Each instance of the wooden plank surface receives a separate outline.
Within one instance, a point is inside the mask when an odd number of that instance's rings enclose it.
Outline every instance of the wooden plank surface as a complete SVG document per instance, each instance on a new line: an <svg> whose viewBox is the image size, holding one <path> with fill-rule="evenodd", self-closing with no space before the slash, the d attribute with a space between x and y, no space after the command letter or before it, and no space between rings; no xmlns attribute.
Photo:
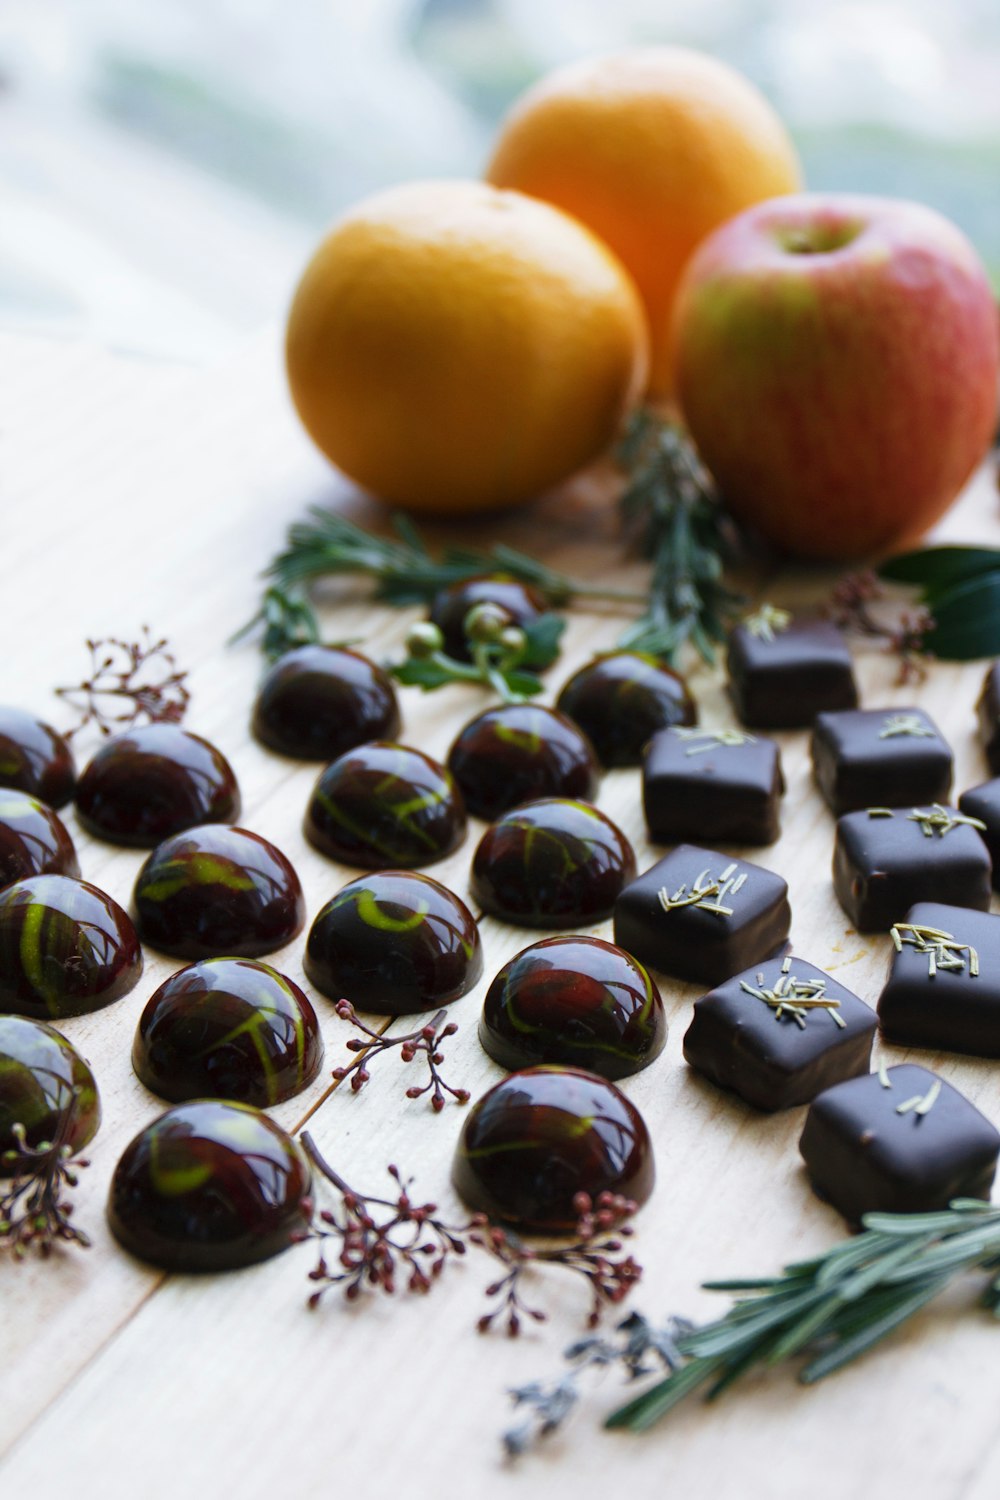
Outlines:
<svg viewBox="0 0 1000 1500"><path fill-rule="evenodd" d="M371 1299L349 1310L332 1297L318 1314L306 1311L308 1248L230 1276L199 1278L155 1274L117 1250L103 1226L103 1203L115 1161L131 1135L162 1108L131 1075L132 1028L147 996L176 965L150 955L141 985L121 1003L63 1026L95 1066L106 1114L76 1199L95 1248L48 1264L0 1265L0 1495L169 1497L197 1484L256 1500L280 1493L297 1500L357 1485L362 1496L507 1495L523 1484L577 1500L614 1490L633 1495L832 1496L862 1483L875 1494L916 1489L949 1500L992 1500L1000 1474L995 1412L1000 1334L987 1316L935 1307L882 1350L814 1391L799 1390L785 1371L754 1381L712 1410L691 1402L645 1438L602 1433L599 1420L622 1398L616 1376L595 1387L566 1431L513 1474L499 1456L507 1387L554 1373L585 1308L580 1293L550 1280L542 1292L554 1316L516 1342L473 1332L491 1270L485 1260L457 1267L428 1299ZM354 872L322 860L301 838L301 815L316 771L269 755L250 739L246 723L260 663L254 649L227 650L225 639L254 610L259 570L308 503L338 504L375 517L313 454L286 405L275 340L262 340L210 372L120 362L87 347L0 338L0 589L9 634L0 665L0 699L61 719L51 687L80 677L84 637L151 627L170 636L192 676L191 728L215 741L234 764L244 793L243 823L279 843L301 872L310 915ZM803 1110L763 1117L700 1080L683 1063L680 1044L697 988L663 980L671 1036L662 1059L623 1087L645 1115L655 1143L659 1186L639 1218L635 1252L647 1271L634 1302L651 1316L718 1311L701 1279L759 1272L835 1242L844 1227L809 1191L796 1151ZM311 1090L273 1112L288 1129L308 1121L326 1155L361 1189L379 1190L389 1160L415 1174L419 1189L459 1215L447 1178L462 1111L404 1099L387 1060L360 1097L330 1086L348 1031L319 997L328 1064ZM829 875L833 820L810 785L806 734L779 735L788 783L782 840L751 856L790 880L795 952L834 973L873 1004L885 973L888 939L855 935L834 900ZM611 476L595 472L537 511L494 527L495 534L579 574L637 582L642 570L617 564ZM872 652L858 657L865 705L923 704L956 749L956 791L985 778L971 711L983 668L938 666L919 690L895 688L893 663ZM461 1029L451 1043L448 1075L479 1094L502 1074L476 1043L476 1013L488 979L533 935L483 919L486 971L480 989L451 1007ZM442 757L456 731L484 702L476 690L454 688L428 697L403 691L404 739ZM376 656L397 648L411 615L371 606L349 588L326 618L331 635L361 636ZM661 854L645 838L636 770L607 774L598 801L634 841L641 870ZM85 875L126 904L142 855L89 841L71 821ZM939 1070L1000 1123L1000 1079L996 1063L922 1053L918 1059ZM1000 541L996 491L982 475L941 529L948 538ZM574 666L613 642L621 622L607 613L573 613L565 657L550 675L553 691ZM797 604L825 596L829 573L786 571L767 581L767 598ZM706 724L730 721L719 677L700 667L692 680ZM463 848L432 872L464 896L478 824ZM301 982L301 938L273 960ZM909 1055L886 1046L890 1064Z"/></svg>

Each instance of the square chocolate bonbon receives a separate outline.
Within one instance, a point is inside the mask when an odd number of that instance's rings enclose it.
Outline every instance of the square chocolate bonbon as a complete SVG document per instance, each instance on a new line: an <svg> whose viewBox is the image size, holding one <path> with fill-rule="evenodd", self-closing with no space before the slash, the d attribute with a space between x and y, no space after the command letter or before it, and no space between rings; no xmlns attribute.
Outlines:
<svg viewBox="0 0 1000 1500"><path fill-rule="evenodd" d="M986 911L990 905L992 860L975 825L956 809L937 804L929 807L874 808L847 814L838 819L833 861L833 881L838 900L858 932L886 931L896 922L903 921L912 905L939 897L951 905Z"/></svg>
<svg viewBox="0 0 1000 1500"><path fill-rule="evenodd" d="M868 1072L876 1018L870 1007L823 971L790 955L766 961L725 982L697 1001L682 1049L688 1062L717 1085L733 1091L758 1109L774 1111L806 1103L834 1083Z"/></svg>
<svg viewBox="0 0 1000 1500"><path fill-rule="evenodd" d="M781 951L787 939L791 919L786 881L780 876L753 863L690 844L681 844L630 884L619 894L614 910L614 941L644 963L676 978L715 985Z"/></svg>
<svg viewBox="0 0 1000 1500"><path fill-rule="evenodd" d="M1000 1146L1000 1133L960 1091L918 1065L906 1064L837 1084L820 1095L810 1105L799 1146L814 1190L856 1226L867 1212L913 1213L940 1210L956 1197L989 1199Z"/></svg>
<svg viewBox="0 0 1000 1500"><path fill-rule="evenodd" d="M877 1005L881 1030L887 1038L902 1045L953 1051L983 1057L1000 1057L1000 916L934 902L917 903L891 931L894 945L889 974Z"/></svg>
<svg viewBox="0 0 1000 1500"><path fill-rule="evenodd" d="M976 708L979 727L980 738L990 770L995 775L1000 776L1000 662L995 662L987 671Z"/></svg>
<svg viewBox="0 0 1000 1500"><path fill-rule="evenodd" d="M836 815L876 805L896 806L944 801L950 792L953 772L953 754L932 720L921 709L907 708L821 713L815 719L811 747L814 776L821 793Z"/></svg>
<svg viewBox="0 0 1000 1500"><path fill-rule="evenodd" d="M734 628L729 637L728 664L730 694L740 721L751 728L808 728L818 711L851 708L859 702L850 653L841 631L828 620L810 617L793 618L788 612L765 605Z"/></svg>
<svg viewBox="0 0 1000 1500"><path fill-rule="evenodd" d="M960 797L958 805L960 812L984 824L980 830L981 836L989 851L993 864L993 881L995 890L1000 882L1000 776L968 790Z"/></svg>
<svg viewBox="0 0 1000 1500"><path fill-rule="evenodd" d="M643 769L643 803L651 839L668 844L698 837L712 843L770 844L780 835L780 801L784 788L780 754L775 742L734 729L668 728L655 735L648 747Z"/></svg>

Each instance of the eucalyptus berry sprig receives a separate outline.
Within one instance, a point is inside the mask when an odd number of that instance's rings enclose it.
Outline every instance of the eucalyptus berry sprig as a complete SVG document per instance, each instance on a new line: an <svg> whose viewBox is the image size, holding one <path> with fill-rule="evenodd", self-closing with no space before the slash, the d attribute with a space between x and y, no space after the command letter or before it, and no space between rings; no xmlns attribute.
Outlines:
<svg viewBox="0 0 1000 1500"><path fill-rule="evenodd" d="M57 687L54 693L69 703L79 714L79 721L64 733L68 739L93 722L104 737L144 723L180 723L184 717L190 700L186 670L180 670L166 638L155 639L144 625L140 641L129 641L113 637L85 642L91 658L89 674L78 685Z"/></svg>
<svg viewBox="0 0 1000 1500"><path fill-rule="evenodd" d="M450 1261L478 1248L502 1264L505 1273L486 1289L486 1295L497 1303L476 1322L480 1332L489 1331L500 1318L509 1337L520 1333L523 1317L544 1322L546 1313L524 1302L523 1277L538 1266L564 1269L585 1280L592 1294L587 1326L595 1326L606 1308L623 1301L642 1274L633 1256L623 1254L623 1241L631 1234L630 1219L637 1205L617 1195L601 1194L595 1203L584 1193L577 1198L578 1222L570 1240L548 1246L529 1247L520 1237L480 1213L461 1224L451 1224L440 1217L435 1202L416 1203L411 1192L412 1183L394 1165L388 1168L395 1196L383 1197L358 1193L326 1162L308 1131L300 1139L314 1169L340 1195L336 1207L319 1209L310 1199L304 1205L305 1226L298 1239L319 1244L319 1259L308 1278L317 1285L308 1302L314 1309L329 1290L338 1288L353 1302L366 1290L392 1294L399 1288L422 1294L429 1292Z"/></svg>
<svg viewBox="0 0 1000 1500"><path fill-rule="evenodd" d="M487 1332L498 1318L505 1323L508 1336L518 1336L524 1316L536 1322L546 1321L546 1313L525 1303L522 1284L526 1272L536 1266L556 1266L581 1276L588 1284L592 1300L586 1326L596 1327L607 1307L622 1302L642 1276L642 1268L630 1254L624 1254L624 1241L634 1233L630 1223L638 1204L623 1196L603 1191L595 1201L586 1193L577 1194L573 1204L578 1217L572 1240L552 1246L530 1247L519 1236L490 1222L484 1215L474 1220L468 1242L486 1251L502 1263L506 1273L486 1288L486 1296L497 1299L496 1306L481 1317L477 1325L480 1332Z"/></svg>
<svg viewBox="0 0 1000 1500"><path fill-rule="evenodd" d="M398 682L431 691L450 683L463 682L491 688L504 702L516 704L543 691L537 673L550 665L558 653L558 644L565 622L556 615L546 614L524 625L516 625L509 613L494 603L475 604L463 621L472 661L463 663L445 652L443 632L431 621L417 622L406 637L407 658L389 669Z"/></svg>
<svg viewBox="0 0 1000 1500"><path fill-rule="evenodd" d="M64 1197L66 1190L77 1187L79 1171L89 1165L88 1160L75 1156L69 1139L76 1120L75 1102L80 1090L75 1088L60 1114L58 1127L51 1141L44 1140L33 1146L27 1143L25 1126L15 1123L12 1133L17 1145L2 1154L5 1167L24 1162L0 1193L0 1250L9 1250L16 1260L22 1260L32 1248L44 1257L50 1255L57 1241L88 1249L90 1238L72 1222L73 1204Z"/></svg>
<svg viewBox="0 0 1000 1500"><path fill-rule="evenodd" d="M339 1194L339 1202L334 1209L316 1209L310 1201L303 1205L308 1225L300 1238L318 1242L320 1259L308 1278L318 1286L308 1299L310 1308L316 1308L327 1292L338 1287L349 1301L357 1300L365 1289L393 1294L402 1278L408 1292L426 1294L442 1273L450 1257L465 1255L464 1226L450 1226L438 1216L435 1203L416 1204L410 1195L411 1179L405 1179L393 1164L387 1170L394 1185L395 1197L389 1198L357 1193L325 1160L308 1131L300 1139L313 1167Z"/></svg>
<svg viewBox="0 0 1000 1500"><path fill-rule="evenodd" d="M425 1059L429 1076L424 1086L414 1085L406 1088L406 1098L417 1099L430 1092L430 1105L436 1113L444 1109L449 1094L458 1103L464 1105L471 1099L469 1091L449 1085L441 1076L440 1067L444 1060L440 1044L459 1030L456 1023L447 1021L447 1012L442 1008L426 1023L414 1031L399 1035L380 1034L362 1021L349 1001L342 998L335 1007L337 1015L359 1029L364 1034L346 1041L347 1050L360 1054L352 1064L333 1069L333 1076L339 1083L349 1079L352 1092L359 1092L370 1080L369 1065L375 1058L398 1048L402 1063L410 1064L419 1056Z"/></svg>
<svg viewBox="0 0 1000 1500"><path fill-rule="evenodd" d="M868 570L843 576L835 586L827 610L829 617L841 629L881 643L886 653L898 658L897 686L922 681L927 674L928 660L925 650L926 639L935 627L935 622L925 605L897 608L890 618L876 612L888 599L887 590L875 573Z"/></svg>

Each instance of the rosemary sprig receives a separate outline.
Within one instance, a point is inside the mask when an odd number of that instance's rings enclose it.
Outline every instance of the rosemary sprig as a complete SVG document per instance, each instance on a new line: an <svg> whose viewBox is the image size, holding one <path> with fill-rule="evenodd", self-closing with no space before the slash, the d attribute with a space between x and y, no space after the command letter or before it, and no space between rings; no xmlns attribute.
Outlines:
<svg viewBox="0 0 1000 1500"><path fill-rule="evenodd" d="M229 644L236 644L260 625L262 629L260 644L262 652L268 661L273 662L297 647L320 643L321 638L318 618L303 590L272 585L265 589L259 611L230 638Z"/></svg>
<svg viewBox="0 0 1000 1500"><path fill-rule="evenodd" d="M707 1400L712 1400L756 1366L772 1366L797 1356L809 1356L797 1379L804 1384L813 1384L858 1358L911 1317L963 1273L982 1269L992 1275L979 1301L1000 1318L1000 1209L976 1199L957 1199L945 1211L922 1214L866 1214L862 1233L809 1260L789 1265L776 1277L706 1283L706 1289L740 1293L723 1317L677 1337L677 1346L687 1362L660 1382L610 1415L606 1426L641 1431L649 1428L692 1392L707 1386Z"/></svg>
<svg viewBox="0 0 1000 1500"><path fill-rule="evenodd" d="M634 603L642 601L642 595L568 577L523 553L498 543L486 549L449 546L435 559L413 522L399 512L390 519L395 538L372 534L338 514L319 507L311 507L308 521L291 526L286 547L265 571L278 587L287 591L320 578L343 575L367 576L375 582L375 598L399 606L431 602L438 591L482 575L502 575L536 587L555 608L582 597Z"/></svg>
<svg viewBox="0 0 1000 1500"><path fill-rule="evenodd" d="M650 591L644 615L623 634L619 646L673 659L688 641L710 663L745 601L723 582L723 568L735 551L735 531L709 479L680 428L641 410L633 419L618 450L618 460L630 477L621 504L626 530L638 551L654 563Z"/></svg>

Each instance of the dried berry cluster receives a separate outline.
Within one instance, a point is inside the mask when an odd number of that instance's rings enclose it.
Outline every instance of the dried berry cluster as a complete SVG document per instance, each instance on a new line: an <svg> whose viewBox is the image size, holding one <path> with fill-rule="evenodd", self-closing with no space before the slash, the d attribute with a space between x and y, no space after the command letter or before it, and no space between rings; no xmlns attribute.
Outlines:
<svg viewBox="0 0 1000 1500"><path fill-rule="evenodd" d="M443 1110L448 1093L460 1104L466 1104L470 1097L469 1091L449 1085L443 1078L439 1070L444 1059L440 1047L443 1040L455 1034L459 1027L453 1022L446 1022L447 1011L441 1009L425 1024L413 1032L390 1036L380 1034L362 1021L349 1001L342 999L336 1005L336 1014L359 1029L364 1035L349 1039L345 1045L349 1051L360 1054L352 1064L333 1069L333 1078L339 1082L349 1079L352 1091L359 1092L370 1079L369 1064L374 1058L398 1048L401 1060L408 1065L420 1054L426 1061L429 1076L426 1084L408 1087L405 1095L413 1100L429 1092L432 1108L437 1112Z"/></svg>
<svg viewBox="0 0 1000 1500"><path fill-rule="evenodd" d="M55 688L56 694L70 703L80 716L78 723L66 732L68 738L93 722L104 736L144 723L178 723L183 719L190 699L186 671L180 670L166 638L154 640L148 628L143 626L141 641L131 642L113 637L85 642L91 656L90 673L78 685Z"/></svg>
<svg viewBox="0 0 1000 1500"><path fill-rule="evenodd" d="M544 1322L545 1312L524 1302L523 1277L539 1265L561 1268L582 1277L592 1293L588 1326L596 1326L605 1308L620 1303L641 1277L641 1268L632 1256L623 1254L625 1240L632 1232L628 1222L637 1209L634 1202L618 1195L602 1194L595 1203L584 1193L574 1202L579 1216L573 1237L552 1247L529 1247L513 1234L479 1213L463 1224L452 1226L439 1217L435 1203L416 1204L410 1192L411 1182L393 1165L388 1169L395 1186L394 1198L360 1194L350 1187L324 1159L307 1132L301 1141L315 1169L340 1195L334 1209L318 1209L311 1202L306 1205L307 1227L300 1238L319 1242L319 1261L308 1276L318 1286L308 1301L315 1308L328 1290L339 1287L350 1301L357 1299L365 1288L392 1294L402 1285L409 1292L428 1293L452 1256L464 1256L470 1248L483 1250L501 1263L504 1273L485 1290L496 1304L478 1320L479 1331L486 1332L500 1319L510 1337L518 1335L524 1317Z"/></svg>
<svg viewBox="0 0 1000 1500"><path fill-rule="evenodd" d="M841 629L883 642L886 652L899 659L898 685L920 681L925 677L928 663L925 648L926 637L934 629L935 621L927 608L923 606L898 610L892 619L881 619L873 607L885 602L888 596L884 585L872 570L845 575L839 580L833 591L828 609L829 616Z"/></svg>
<svg viewBox="0 0 1000 1500"><path fill-rule="evenodd" d="M12 1127L17 1148L4 1153L4 1162L25 1161L31 1164L10 1180L0 1199L0 1249L10 1250L16 1259L22 1259L32 1247L44 1257L50 1254L56 1242L74 1243L84 1249L90 1245L89 1238L71 1222L72 1205L64 1196L66 1189L77 1186L79 1170L90 1164L84 1158L73 1159L73 1149L67 1138L74 1122L74 1110L68 1108L62 1112L59 1129L52 1141L42 1141L36 1146L28 1145L23 1124Z"/></svg>

